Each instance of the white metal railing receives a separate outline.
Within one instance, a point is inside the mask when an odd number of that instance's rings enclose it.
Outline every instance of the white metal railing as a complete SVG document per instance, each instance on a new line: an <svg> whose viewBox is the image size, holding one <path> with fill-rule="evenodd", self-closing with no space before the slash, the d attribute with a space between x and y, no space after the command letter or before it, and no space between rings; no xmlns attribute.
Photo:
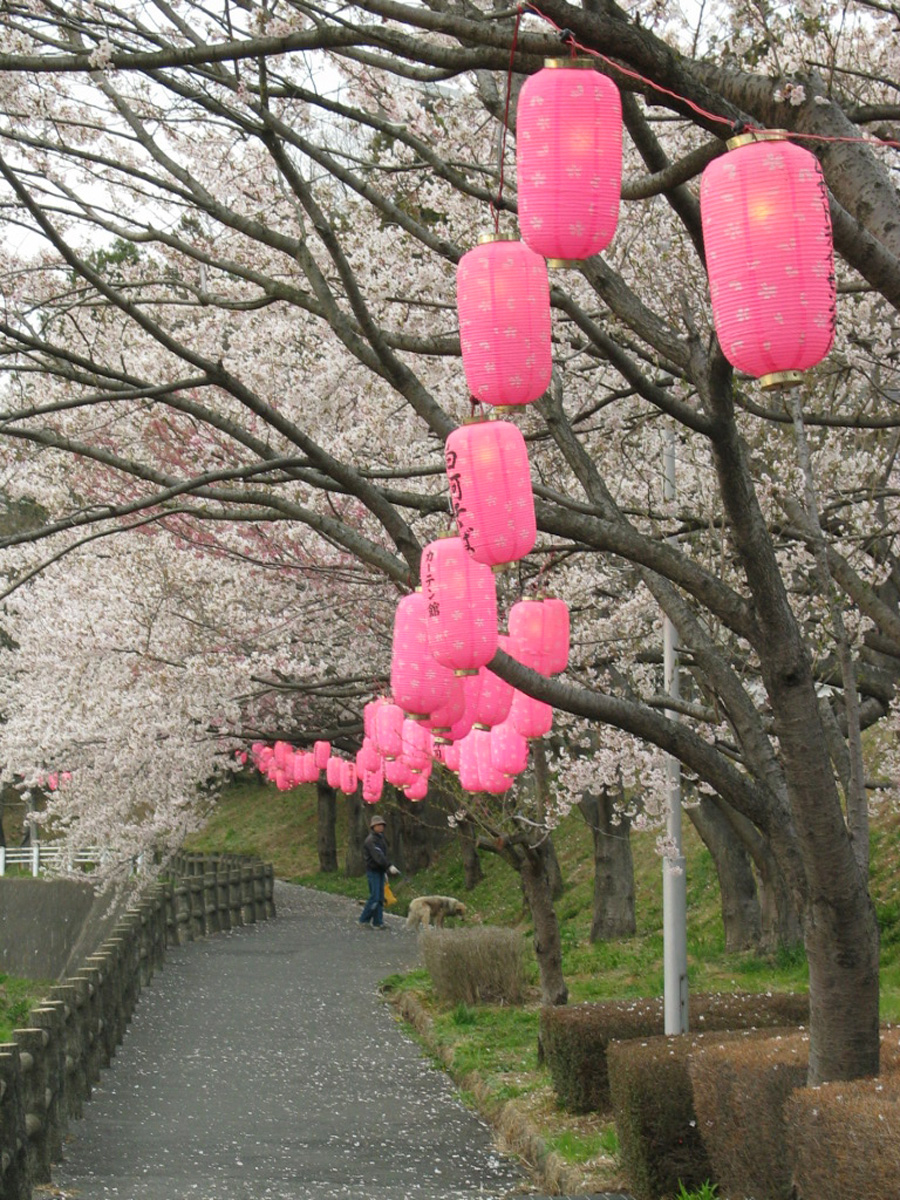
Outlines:
<svg viewBox="0 0 900 1200"><path fill-rule="evenodd" d="M51 843L36 842L26 847L0 847L0 876L4 876L9 866L26 866L35 878L43 868L65 865L70 868L77 866L95 866L101 863L106 853L101 847L89 847L78 850L73 850Z"/></svg>

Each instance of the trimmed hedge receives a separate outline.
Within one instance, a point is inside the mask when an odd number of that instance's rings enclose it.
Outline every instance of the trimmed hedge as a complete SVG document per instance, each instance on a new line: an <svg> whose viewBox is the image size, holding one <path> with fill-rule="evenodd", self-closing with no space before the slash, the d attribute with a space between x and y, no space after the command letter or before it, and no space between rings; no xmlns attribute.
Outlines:
<svg viewBox="0 0 900 1200"><path fill-rule="evenodd" d="M793 1183L801 1200L842 1200L849 1196L875 1200L896 1200L900 1175L900 1034L895 1026L882 1027L880 1075L875 1078L825 1084L818 1087L796 1089L785 1103L784 1114L787 1140L791 1156Z"/></svg>
<svg viewBox="0 0 900 1200"><path fill-rule="evenodd" d="M784 1115L788 1144L791 1149L793 1181L800 1200L845 1200L849 1197L871 1200L896 1200L900 1186L900 1069L896 1062L877 1078L797 1089L786 1101Z"/></svg>
<svg viewBox="0 0 900 1200"><path fill-rule="evenodd" d="M809 1062L809 1035L806 1031L744 1041L732 1040L707 1045L690 1057L688 1065L699 1126L716 1178L727 1196L756 1196L763 1200L789 1200L791 1193L791 1172L783 1118L784 1105L793 1090L805 1084Z"/></svg>
<svg viewBox="0 0 900 1200"><path fill-rule="evenodd" d="M572 1112L607 1111L610 1105L607 1050L611 1041L664 1035L663 1002L661 998L627 1001L594 1002L569 1006L544 1006L540 1018L540 1050L550 1070L557 1096L563 1107ZM809 1022L808 996L799 994L699 993L691 997L691 1023L697 1031L717 1031L755 1027L797 1026Z"/></svg>

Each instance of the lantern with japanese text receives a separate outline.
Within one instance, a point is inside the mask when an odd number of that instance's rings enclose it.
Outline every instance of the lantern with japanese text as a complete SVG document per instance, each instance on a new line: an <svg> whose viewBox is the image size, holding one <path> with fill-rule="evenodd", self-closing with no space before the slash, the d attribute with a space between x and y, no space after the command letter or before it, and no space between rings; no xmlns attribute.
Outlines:
<svg viewBox="0 0 900 1200"><path fill-rule="evenodd" d="M552 361L549 285L545 261L520 241L500 234L488 236L461 258L457 270L457 303L463 368L470 393L477 401L507 407L528 404L541 396L550 384Z"/></svg>
<svg viewBox="0 0 900 1200"><path fill-rule="evenodd" d="M700 188L701 215L715 329L723 354L734 367L758 378L763 388L791 387L800 381L803 372L818 363L831 349L835 334L836 296L832 234L827 190L821 167L812 153L788 141L779 130L742 135L728 141L729 153L711 162L704 171Z"/></svg>
<svg viewBox="0 0 900 1200"><path fill-rule="evenodd" d="M358 784L358 780L356 767L354 763L348 760L342 760L341 766L340 785L340 789L344 794L351 795L356 791Z"/></svg>
<svg viewBox="0 0 900 1200"><path fill-rule="evenodd" d="M446 440L445 457L451 498L460 539L476 561L491 566L517 561L529 553L536 542L536 521L528 455L524 437L517 427L508 421L482 421L463 425L452 432Z"/></svg>
<svg viewBox="0 0 900 1200"><path fill-rule="evenodd" d="M424 719L450 699L454 680L452 670L436 661L429 648L427 602L425 595L419 590L402 598L397 607L394 620L391 669L391 691L395 702L404 710L405 714L416 719Z"/></svg>
<svg viewBox="0 0 900 1200"><path fill-rule="evenodd" d="M621 188L622 162L622 117L620 92L608 78L596 71L593 58L546 60L544 68L528 78L521 89L517 106L516 152L519 225L523 239L532 249L557 265L595 255L611 242L617 225Z"/></svg>
<svg viewBox="0 0 900 1200"><path fill-rule="evenodd" d="M458 772L459 768L459 743L453 741L449 742L436 744L434 752L435 759L448 769L454 772Z"/></svg>
<svg viewBox="0 0 900 1200"><path fill-rule="evenodd" d="M492 569L475 561L468 553L459 537L449 537L429 543L423 551L421 568L428 609L428 636L431 652L440 663L460 674L473 674L492 658L498 646L496 588Z"/></svg>

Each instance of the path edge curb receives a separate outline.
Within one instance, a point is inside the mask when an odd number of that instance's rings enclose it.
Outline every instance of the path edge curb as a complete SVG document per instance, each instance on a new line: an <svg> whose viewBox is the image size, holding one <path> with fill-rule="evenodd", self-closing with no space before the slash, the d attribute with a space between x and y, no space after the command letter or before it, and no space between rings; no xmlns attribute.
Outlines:
<svg viewBox="0 0 900 1200"><path fill-rule="evenodd" d="M473 1096L479 1113L494 1129L510 1150L524 1161L536 1183L550 1195L565 1195L581 1191L581 1176L550 1149L532 1122L517 1109L513 1101L497 1102L492 1099L482 1078L475 1071L462 1073L453 1070L451 1053L448 1048L439 1046L433 1037L433 1021L416 996L408 992L386 993L386 998L399 1015L416 1033L433 1056L439 1060L455 1084Z"/></svg>

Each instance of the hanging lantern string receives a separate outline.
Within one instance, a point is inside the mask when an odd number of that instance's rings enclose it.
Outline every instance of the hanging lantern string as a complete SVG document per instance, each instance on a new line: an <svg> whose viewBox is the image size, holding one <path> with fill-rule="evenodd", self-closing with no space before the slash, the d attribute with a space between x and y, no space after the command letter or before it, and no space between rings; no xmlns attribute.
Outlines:
<svg viewBox="0 0 900 1200"><path fill-rule="evenodd" d="M561 27L550 17L529 1L517 7L516 38L522 13L529 12L538 17L555 29L563 42L569 46L573 56L577 52L589 55L602 62L613 71L636 81L658 93L676 100L707 120L728 126L734 132L765 132L762 128L728 118L707 110L693 101L659 84L624 66L605 55L577 41L571 31ZM861 136L857 137L804 133L791 131L789 136L793 139L816 142L866 144L900 149L900 140L873 136ZM507 94L507 107L510 98ZM513 50L516 44L514 39Z"/></svg>
<svg viewBox="0 0 900 1200"><path fill-rule="evenodd" d="M524 9L522 5L518 5L516 19L511 46L509 64L507 74L504 116L502 124L499 153L499 176L496 202L491 202L491 208L494 219L495 233L499 233L500 206L502 199L504 184L506 142L509 128L509 119L514 61L517 45L520 25Z"/></svg>

